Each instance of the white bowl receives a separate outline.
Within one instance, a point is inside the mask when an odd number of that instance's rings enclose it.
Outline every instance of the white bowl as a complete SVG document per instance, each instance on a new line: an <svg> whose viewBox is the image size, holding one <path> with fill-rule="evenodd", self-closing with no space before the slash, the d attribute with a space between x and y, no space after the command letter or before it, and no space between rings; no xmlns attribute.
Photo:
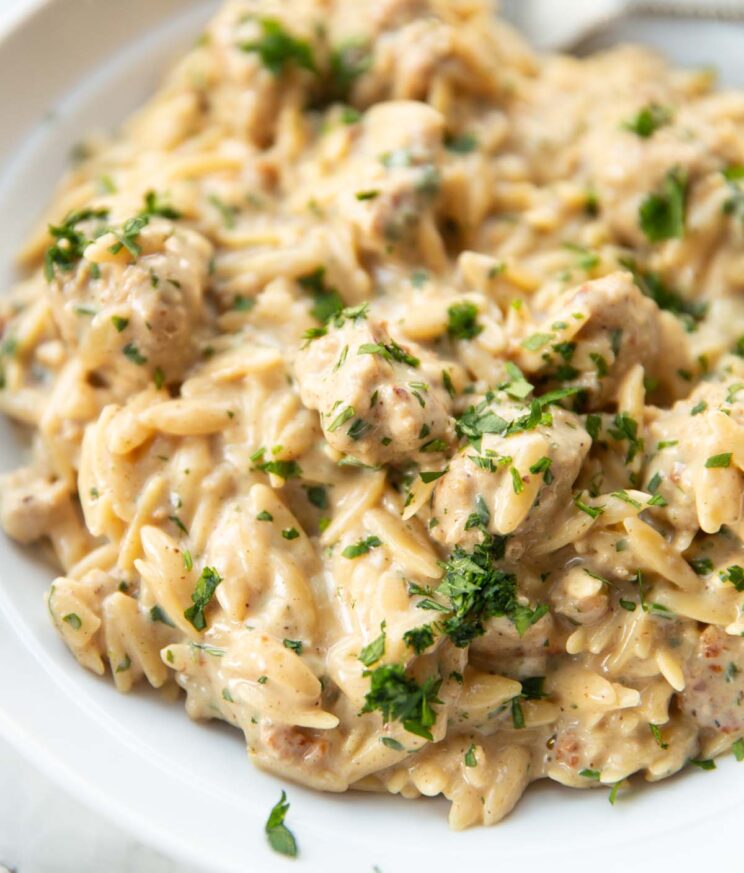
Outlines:
<svg viewBox="0 0 744 873"><path fill-rule="evenodd" d="M266 873L287 868L287 862L269 850L262 830L267 814L285 786L292 804L288 822L299 840L301 869L310 873L371 873L375 865L384 873L421 869L429 873L483 867L529 871L645 870L674 863L677 873L696 870L703 864L728 871L741 868L742 768L728 758L712 774L694 770L652 787L636 787L611 808L605 790L578 792L545 783L531 788L513 815L497 827L454 834L446 826L446 804L440 800L405 801L401 798L360 794L320 795L257 772L247 761L241 736L229 727L191 723L180 704L167 704L154 693L118 694L110 683L80 669L51 627L42 599L53 571L0 535L0 732L61 785L144 840L174 856L212 871ZM167 64L192 41L215 4L196 0L35 0L30 13L0 38L0 282L8 286L13 280L12 258L64 169L70 148L86 133L115 125L151 93ZM635 21L617 28L605 38L646 39L665 49L677 62L703 64L722 62L723 81L744 85L744 29L730 24ZM0 471L16 467L24 454L19 434L4 421L0 423Z"/></svg>

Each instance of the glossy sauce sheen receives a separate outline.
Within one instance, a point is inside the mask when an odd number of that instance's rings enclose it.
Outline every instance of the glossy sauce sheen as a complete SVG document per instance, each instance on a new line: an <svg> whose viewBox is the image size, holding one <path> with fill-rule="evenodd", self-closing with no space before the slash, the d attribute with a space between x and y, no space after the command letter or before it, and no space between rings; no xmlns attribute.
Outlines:
<svg viewBox="0 0 744 873"><path fill-rule="evenodd" d="M7 533L24 544L48 539L62 569L47 598L52 619L79 662L128 692L138 680L182 686L191 717L224 719L243 731L254 762L284 777L326 790L361 789L450 798L452 827L496 822L511 810L529 781L545 777L579 788L613 786L611 798L637 770L653 781L730 749L744 756L742 652L744 405L744 94L714 92L708 73L670 71L657 57L631 46L584 60L538 57L476 0L287 0L228 3L149 105L109 141L92 141L21 255L29 278L0 301L0 408L34 433L33 461L0 485L0 518Z"/></svg>

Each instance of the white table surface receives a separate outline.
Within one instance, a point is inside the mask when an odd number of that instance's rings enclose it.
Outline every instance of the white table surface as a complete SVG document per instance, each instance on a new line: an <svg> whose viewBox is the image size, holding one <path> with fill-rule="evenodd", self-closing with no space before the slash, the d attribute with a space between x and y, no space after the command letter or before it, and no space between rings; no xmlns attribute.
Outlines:
<svg viewBox="0 0 744 873"><path fill-rule="evenodd" d="M4 742L0 740L0 872L5 873L3 866L18 873L186 873L186 868L143 846L69 797L23 760Z"/></svg>

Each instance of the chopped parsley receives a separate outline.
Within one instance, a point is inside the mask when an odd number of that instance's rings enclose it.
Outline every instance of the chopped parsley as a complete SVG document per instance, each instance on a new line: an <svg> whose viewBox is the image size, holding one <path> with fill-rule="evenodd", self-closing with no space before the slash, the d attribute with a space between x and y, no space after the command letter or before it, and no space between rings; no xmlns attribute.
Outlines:
<svg viewBox="0 0 744 873"><path fill-rule="evenodd" d="M529 472L535 474L543 473L543 480L546 485L552 484L554 477L551 471L552 459L546 456L543 456L529 468Z"/></svg>
<svg viewBox="0 0 744 873"><path fill-rule="evenodd" d="M370 667L380 660L383 656L385 652L386 634L385 632L386 624L384 620L380 627L381 634L361 650L358 659L365 667Z"/></svg>
<svg viewBox="0 0 744 873"><path fill-rule="evenodd" d="M381 546L382 542L377 536L373 535L346 547L342 552L342 556L348 559L355 559L370 552L374 548Z"/></svg>
<svg viewBox="0 0 744 873"><path fill-rule="evenodd" d="M149 614L151 622L159 622L171 627L176 627L161 607L156 604L150 610Z"/></svg>
<svg viewBox="0 0 744 873"><path fill-rule="evenodd" d="M177 220L181 218L182 214L171 206L160 200L157 193L153 190L149 190L144 197L144 207L140 214L141 217L152 217L157 216L172 220Z"/></svg>
<svg viewBox="0 0 744 873"><path fill-rule="evenodd" d="M286 638L283 641L284 647L293 651L299 655L302 653L303 648L303 644L301 641L297 641Z"/></svg>
<svg viewBox="0 0 744 873"><path fill-rule="evenodd" d="M373 425L361 419L356 419L348 430L347 433L352 440L357 441L372 429Z"/></svg>
<svg viewBox="0 0 744 873"><path fill-rule="evenodd" d="M642 504L629 496L625 490L619 490L611 492L611 496L624 502L638 510L642 509Z"/></svg>
<svg viewBox="0 0 744 873"><path fill-rule="evenodd" d="M525 725L524 714L522 709L520 697L516 695L510 702L511 713L513 726L516 729L523 729Z"/></svg>
<svg viewBox="0 0 744 873"><path fill-rule="evenodd" d="M355 411L353 407L347 406L338 414L327 428L327 432L334 432L340 428L345 423L355 416Z"/></svg>
<svg viewBox="0 0 744 873"><path fill-rule="evenodd" d="M602 420L600 415L594 414L588 414L586 420L585 425L585 429L592 439L593 442L597 442L599 438L602 426Z"/></svg>
<svg viewBox="0 0 744 873"><path fill-rule="evenodd" d="M432 676L420 686L414 679L407 676L402 665L391 664L364 671L363 675L370 678L370 688L365 697L365 704L360 713L379 711L385 723L395 720L400 721L406 731L430 741L434 740L430 728L436 723L437 713L432 706L441 703L437 696L442 680L436 676Z"/></svg>
<svg viewBox="0 0 744 873"><path fill-rule="evenodd" d="M532 392L534 387L531 383L527 381L521 369L511 361L505 362L505 368L509 377L509 381L499 386L512 398L518 400L525 400Z"/></svg>
<svg viewBox="0 0 744 873"><path fill-rule="evenodd" d="M520 635L547 613L549 607L538 604L534 609L518 601L516 576L493 566L495 561L503 557L505 542L504 538L493 538L485 533L484 542L475 546L470 554L457 545L447 561L440 564L444 570L443 579L435 593L449 602L445 605L428 597L417 604L421 609L432 609L450 614L441 623L442 630L456 646L462 648L485 632L485 624L491 617L506 616L511 620ZM422 593L416 589L413 593Z"/></svg>
<svg viewBox="0 0 744 873"><path fill-rule="evenodd" d="M311 294L314 302L310 312L321 324L326 324L335 316L341 313L343 309L343 301L337 290L325 284L325 267L321 266L309 274L300 277L297 281L300 286Z"/></svg>
<svg viewBox="0 0 744 873"><path fill-rule="evenodd" d="M722 581L732 584L737 591L744 592L744 568L739 565L733 565L728 567L725 571L721 571L719 575Z"/></svg>
<svg viewBox="0 0 744 873"><path fill-rule="evenodd" d="M649 728L657 745L663 750L667 750L669 748L669 744L663 740L661 729L658 725L649 722Z"/></svg>
<svg viewBox="0 0 744 873"><path fill-rule="evenodd" d="M514 493L518 494L522 493L524 486L524 481L522 477L516 467L512 466L510 469L510 473L512 480L512 484Z"/></svg>
<svg viewBox="0 0 744 873"><path fill-rule="evenodd" d="M265 826L265 831L271 848L278 853L290 857L297 857L298 851L296 840L293 834L286 826L284 822L290 806L286 799L286 792L282 791L280 799L272 809Z"/></svg>
<svg viewBox="0 0 744 873"><path fill-rule="evenodd" d="M343 124L350 125L357 123L361 119L362 115L358 110L350 106L345 106L341 108L340 120Z"/></svg>
<svg viewBox="0 0 744 873"><path fill-rule="evenodd" d="M301 469L296 461L280 460L274 460L257 465L257 468L263 472L275 475L285 479L300 477L302 473Z"/></svg>
<svg viewBox="0 0 744 873"><path fill-rule="evenodd" d="M445 148L450 151L456 154L467 154L472 152L478 148L478 139L473 133L463 133L458 135L448 136L445 139Z"/></svg>
<svg viewBox="0 0 744 873"><path fill-rule="evenodd" d="M667 172L662 188L659 192L647 196L641 204L639 210L640 227L650 242L660 242L683 237L685 228L685 212L687 192L687 175L681 168L673 168Z"/></svg>
<svg viewBox="0 0 744 873"><path fill-rule="evenodd" d="M711 574L714 566L712 560L708 557L697 557L695 558L691 558L688 562L696 574L702 576Z"/></svg>
<svg viewBox="0 0 744 873"><path fill-rule="evenodd" d="M78 630L82 627L82 622L79 616L75 613L70 613L63 616L62 620L73 628L73 630Z"/></svg>
<svg viewBox="0 0 744 873"><path fill-rule="evenodd" d="M129 319L114 314L111 318L112 323L119 334L124 331L127 327L129 323Z"/></svg>
<svg viewBox="0 0 744 873"><path fill-rule="evenodd" d="M254 298L249 297L245 297L242 295L236 295L233 300L232 310L240 312L248 312L254 308L256 302Z"/></svg>
<svg viewBox="0 0 744 873"><path fill-rule="evenodd" d="M538 351L555 338L555 334L545 333L535 333L526 338L521 344L524 349L531 351Z"/></svg>
<svg viewBox="0 0 744 873"><path fill-rule="evenodd" d="M330 83L333 98L342 100L347 98L356 80L369 69L371 62L371 56L368 47L362 42L358 40L349 40L331 50L329 63Z"/></svg>
<svg viewBox="0 0 744 873"><path fill-rule="evenodd" d="M660 486L663 480L661 473L657 471L648 482L647 488L650 493L655 494Z"/></svg>
<svg viewBox="0 0 744 873"><path fill-rule="evenodd" d="M261 20L262 36L257 40L242 43L240 47L244 52L257 53L263 66L275 76L281 75L288 66L292 65L313 72L317 71L311 46L307 41L296 38L289 33L278 19L268 17Z"/></svg>
<svg viewBox="0 0 744 873"><path fill-rule="evenodd" d="M357 354L362 355L367 354L378 355L389 361L395 361L406 364L416 369L420 364L420 360L407 352L394 341L392 339L391 342L386 344L376 343L366 343L359 346Z"/></svg>
<svg viewBox="0 0 744 873"><path fill-rule="evenodd" d="M413 650L416 655L422 654L425 650L433 645L435 640L434 629L431 624L426 624L416 628L410 629L403 634L403 640L406 645Z"/></svg>
<svg viewBox="0 0 744 873"><path fill-rule="evenodd" d="M706 401L700 401L691 409L690 414L691 416L695 416L700 414L707 410L708 406Z"/></svg>
<svg viewBox="0 0 744 873"><path fill-rule="evenodd" d="M455 339L466 340L473 339L481 333L483 328L478 322L477 318L478 314L478 310L475 304L469 301L464 301L459 303L454 304L448 308L448 334Z"/></svg>
<svg viewBox="0 0 744 873"><path fill-rule="evenodd" d="M604 507L594 507L587 504L581 499L581 494L578 494L574 499L575 506L591 518L595 520L604 512Z"/></svg>
<svg viewBox="0 0 744 873"><path fill-rule="evenodd" d="M315 485L306 487L306 492L308 500L312 505L321 510L327 509L329 504L327 492L325 487L321 485Z"/></svg>
<svg viewBox="0 0 744 873"><path fill-rule="evenodd" d="M421 471L420 476L421 480L426 484L436 481L447 473L449 468L439 471Z"/></svg>
<svg viewBox="0 0 744 873"><path fill-rule="evenodd" d="M573 243L565 242L562 247L577 255L577 266L581 269L587 271L591 271L600 264L600 256L595 252L584 246Z"/></svg>
<svg viewBox="0 0 744 873"><path fill-rule="evenodd" d="M520 695L524 700L537 700L546 697L544 690L545 676L536 676L526 678L521 680L522 689Z"/></svg>
<svg viewBox="0 0 744 873"><path fill-rule="evenodd" d="M293 540L300 537L300 533L296 528L292 527L281 531L282 537L287 540Z"/></svg>
<svg viewBox="0 0 744 873"><path fill-rule="evenodd" d="M707 771L711 771L716 769L716 763L711 759L690 759L689 763L700 768L701 769Z"/></svg>
<svg viewBox="0 0 744 873"><path fill-rule="evenodd" d="M93 240L80 230L78 225L94 220L105 220L108 216L108 209L87 209L69 213L61 225L50 225L48 229L50 234L55 241L45 252L44 261L44 273L48 282L54 281L55 271L70 272L82 257L85 249Z"/></svg>
<svg viewBox="0 0 744 873"><path fill-rule="evenodd" d="M256 520L264 522L273 522L273 515L266 510L263 510L256 515Z"/></svg>
<svg viewBox="0 0 744 873"><path fill-rule="evenodd" d="M627 440L628 446L625 461L626 464L630 463L644 447L644 441L638 437L638 422L625 412L615 415L613 422L613 427L608 428L608 432L613 439L620 442Z"/></svg>
<svg viewBox="0 0 744 873"><path fill-rule="evenodd" d="M178 515L169 515L168 518L184 535L188 536L188 530L183 522Z"/></svg>
<svg viewBox="0 0 744 873"><path fill-rule="evenodd" d="M668 506L668 503L664 497L660 494L654 494L651 498L647 503L647 506L653 506L664 507Z"/></svg>
<svg viewBox="0 0 744 873"><path fill-rule="evenodd" d="M667 287L659 273L639 270L634 261L630 259L621 259L620 264L632 273L636 285L643 294L653 300L660 309L668 311L680 318L688 332L694 330L696 326L706 315L709 305L703 301L688 300L676 291Z"/></svg>
<svg viewBox="0 0 744 873"><path fill-rule="evenodd" d="M122 352L126 358L136 365L141 366L148 362L148 358L141 354L137 346L132 342L126 344L122 350Z"/></svg>
<svg viewBox="0 0 744 873"><path fill-rule="evenodd" d="M184 616L193 626L197 631L203 631L206 627L205 610L222 579L215 569L210 567L204 567L191 597L194 604L184 611Z"/></svg>
<svg viewBox="0 0 744 873"><path fill-rule="evenodd" d="M739 762L744 761L744 739L738 738L732 745L732 751L734 754L736 761Z"/></svg>
<svg viewBox="0 0 744 873"><path fill-rule="evenodd" d="M732 452L728 452L708 457L704 463L705 468L729 468L732 457Z"/></svg>
<svg viewBox="0 0 744 873"><path fill-rule="evenodd" d="M421 446L420 451L424 453L436 453L446 451L449 445L442 439L434 439Z"/></svg>
<svg viewBox="0 0 744 873"><path fill-rule="evenodd" d="M601 379L607 376L609 372L608 364L605 358L600 353L592 352L588 355L595 365L597 377Z"/></svg>
<svg viewBox="0 0 744 873"><path fill-rule="evenodd" d="M239 210L234 206L227 204L217 194L210 194L207 199L210 204L214 207L221 216L224 227L229 230L235 229L236 224L236 217ZM249 298L240 298L243 303L248 302ZM253 301L245 308L249 309L252 308Z"/></svg>
<svg viewBox="0 0 744 873"><path fill-rule="evenodd" d="M481 437L485 434L490 433L507 436L515 433L530 430L542 424L549 425L552 421L550 413L543 410L549 405L580 392L580 387L555 390L532 400L528 413L511 421L511 422L489 409L494 394L490 394L476 406L472 406L456 420L456 429L458 436L466 437L475 448L479 449Z"/></svg>
<svg viewBox="0 0 744 873"><path fill-rule="evenodd" d="M138 258L142 251L142 249L138 241L139 235L144 228L149 224L149 215L141 212L140 214L127 220L122 226L120 230L112 230L111 232L116 236L117 242L109 247L109 251L113 254L117 254L125 249L133 259Z"/></svg>
<svg viewBox="0 0 744 873"><path fill-rule="evenodd" d="M649 138L660 128L670 123L672 119L672 111L667 107L661 106L655 103L651 103L640 110L635 117L624 122L623 127L640 137L645 139Z"/></svg>
<svg viewBox="0 0 744 873"><path fill-rule="evenodd" d="M723 171L723 175L727 182L730 190L730 195L723 204L722 210L725 215L732 216L744 221L744 192L739 184L744 178L744 166L740 165L733 165Z"/></svg>
<svg viewBox="0 0 744 873"><path fill-rule="evenodd" d="M471 744L465 754L464 759L464 763L466 767L473 768L477 766L476 749L475 745Z"/></svg>

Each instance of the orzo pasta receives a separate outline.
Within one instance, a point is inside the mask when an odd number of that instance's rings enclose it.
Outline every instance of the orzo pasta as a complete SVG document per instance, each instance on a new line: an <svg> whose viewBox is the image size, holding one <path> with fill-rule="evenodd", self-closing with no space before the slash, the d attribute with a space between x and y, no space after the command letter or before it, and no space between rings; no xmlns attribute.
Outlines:
<svg viewBox="0 0 744 873"><path fill-rule="evenodd" d="M359 789L449 797L454 828L500 820L532 780L546 777L576 788L619 786L635 771L654 781L730 749L744 757L744 521L744 94L713 91L710 73L675 71L644 49L624 47L591 58L537 57L478 0L230 0L151 102L112 138L92 140L21 255L28 277L0 301L0 408L33 433L33 458L2 482L1 521L8 534L24 544L48 539L63 570L47 597L54 623L79 662L128 691L139 681L182 686L191 717L223 719L244 732L251 757L261 767L323 790Z"/></svg>

